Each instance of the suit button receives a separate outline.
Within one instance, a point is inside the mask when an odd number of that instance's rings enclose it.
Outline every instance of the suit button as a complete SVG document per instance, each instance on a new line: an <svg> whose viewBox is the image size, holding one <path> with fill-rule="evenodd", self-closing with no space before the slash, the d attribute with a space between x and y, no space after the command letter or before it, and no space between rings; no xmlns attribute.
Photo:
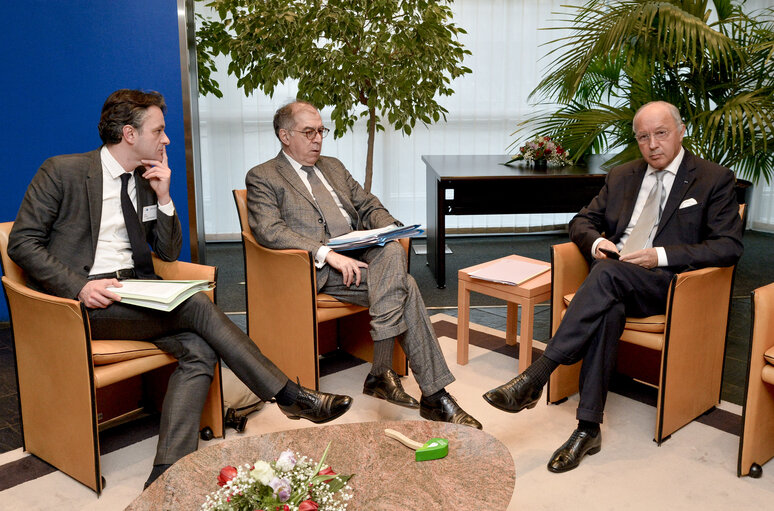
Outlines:
<svg viewBox="0 0 774 511"><path fill-rule="evenodd" d="M323 219L318 219L318 223L322 224L323 223Z"/></svg>
<svg viewBox="0 0 774 511"><path fill-rule="evenodd" d="M89 270L90 272L90 266L84 266L83 269L88 272Z"/></svg>

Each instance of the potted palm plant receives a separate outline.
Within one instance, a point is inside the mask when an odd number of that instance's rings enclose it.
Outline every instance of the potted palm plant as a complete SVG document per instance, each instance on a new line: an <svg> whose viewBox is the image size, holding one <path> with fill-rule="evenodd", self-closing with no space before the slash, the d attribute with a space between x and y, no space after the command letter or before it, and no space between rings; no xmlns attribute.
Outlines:
<svg viewBox="0 0 774 511"><path fill-rule="evenodd" d="M547 133L569 149L575 160L590 154L621 151L606 165L613 165L639 157L631 126L634 114L641 105L653 100L664 100L675 104L683 115L688 130L683 144L693 153L731 168L740 176L756 182L762 177L769 182L774 167L774 8L745 13L744 4L725 0L713 0L713 11L708 8L709 1L591 0L580 6L565 6L570 10L559 14L568 35L555 40L558 45L548 56L553 62L530 97L547 108L547 113L521 123L515 133Z"/></svg>

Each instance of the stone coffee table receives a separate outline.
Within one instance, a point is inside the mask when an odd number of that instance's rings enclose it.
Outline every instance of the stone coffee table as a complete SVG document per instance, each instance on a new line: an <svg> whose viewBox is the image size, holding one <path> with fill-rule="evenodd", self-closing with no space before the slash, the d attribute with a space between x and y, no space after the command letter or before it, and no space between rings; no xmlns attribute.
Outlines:
<svg viewBox="0 0 774 511"><path fill-rule="evenodd" d="M221 468L227 465L251 464L260 459L268 461L276 459L282 451L289 449L318 461L327 444L332 442L325 462L338 473L355 474L349 482L354 494L348 510L466 509L505 510L510 502L515 482L513 459L504 444L489 434L466 426L426 421L382 421L320 426L231 439L199 450L181 459L129 505L129 510L198 510L208 494L217 489L217 477ZM413 439L423 443L433 437L449 439L449 454L443 459L419 462L414 461L414 451L383 435L386 428L394 429Z"/></svg>

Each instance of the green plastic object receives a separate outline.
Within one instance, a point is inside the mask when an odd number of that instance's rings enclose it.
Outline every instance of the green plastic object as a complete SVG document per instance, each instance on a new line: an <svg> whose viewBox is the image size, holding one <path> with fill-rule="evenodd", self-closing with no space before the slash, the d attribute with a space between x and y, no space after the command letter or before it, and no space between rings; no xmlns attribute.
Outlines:
<svg viewBox="0 0 774 511"><path fill-rule="evenodd" d="M415 451L415 461L423 461L439 459L445 457L448 453L448 440L441 438L432 438L421 447Z"/></svg>
<svg viewBox="0 0 774 511"><path fill-rule="evenodd" d="M398 441L410 448L415 450L415 461L422 461L435 460L445 457L448 453L448 439L440 438L432 438L423 444L408 438L403 434L391 429L384 429L385 435Z"/></svg>

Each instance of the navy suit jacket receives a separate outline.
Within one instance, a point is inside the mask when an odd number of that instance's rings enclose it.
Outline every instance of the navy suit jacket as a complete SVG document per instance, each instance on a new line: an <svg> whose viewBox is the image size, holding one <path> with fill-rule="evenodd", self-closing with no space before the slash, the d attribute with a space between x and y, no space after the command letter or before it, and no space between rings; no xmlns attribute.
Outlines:
<svg viewBox="0 0 774 511"><path fill-rule="evenodd" d="M654 247L664 247L669 265L666 269L678 272L710 266L730 266L737 262L743 252L742 239L743 226L734 189L734 174L726 168L695 156L686 150L669 195L653 243ZM599 194L571 220L569 227L570 235L585 257L591 258L591 246L601 235L617 244L631 218L639 190L647 169L647 163L641 159L611 169Z"/></svg>

